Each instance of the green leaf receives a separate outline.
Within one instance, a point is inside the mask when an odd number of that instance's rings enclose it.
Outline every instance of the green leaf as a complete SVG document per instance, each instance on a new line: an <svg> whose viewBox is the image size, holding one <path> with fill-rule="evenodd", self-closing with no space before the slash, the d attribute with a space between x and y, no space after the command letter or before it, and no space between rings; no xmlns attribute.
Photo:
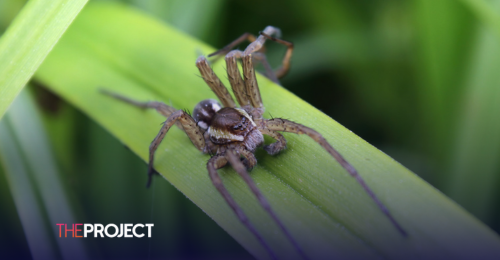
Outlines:
<svg viewBox="0 0 500 260"><path fill-rule="evenodd" d="M57 239L59 235L58 223L65 223L69 225L76 222L59 177L56 166L43 125L32 98L25 90L17 98L0 124L0 156L16 206L33 259L56 259L60 252L64 259L88 259L82 240L74 239Z"/></svg>
<svg viewBox="0 0 500 260"><path fill-rule="evenodd" d="M161 18L162 20L166 21L190 35L201 38L211 38L217 35L209 28L214 28L214 25L219 22L220 13L224 11L223 6L224 0L193 0L189 1L179 0L132 0L131 3L136 6L149 13Z"/></svg>
<svg viewBox="0 0 500 260"><path fill-rule="evenodd" d="M497 10L498 10L497 5L498 5L496 1L474 0L460 0L466 6L476 15L478 19L486 25L493 29L496 34L500 36L500 16Z"/></svg>
<svg viewBox="0 0 500 260"><path fill-rule="evenodd" d="M267 115L288 118L316 129L356 168L409 234L409 238L403 238L359 185L337 162L316 143L307 137L285 134L288 141L288 150L276 156L270 156L261 150L256 153L259 164L252 170L251 175L288 229L311 258L370 258L381 257L390 259L425 258L435 257L461 259L479 256L500 257L500 240L496 235L454 203L395 161L299 98L263 77L258 77ZM195 61L199 53L207 54L215 50L145 15L121 6L106 4L94 4L86 8L37 72L36 79L89 115L146 161L149 145L165 119L154 111L142 110L100 94L99 89L103 87L138 100L159 100L180 109L192 109L200 100L216 97L198 76ZM197 151L183 132L176 128L168 133L156 154L155 168L169 181L209 215L257 258L269 258L264 249L239 221L211 183L205 165L209 157ZM295 252L243 182L231 168L227 167L219 171L226 186L280 258L289 259L296 257ZM226 84L224 66L219 62L212 66ZM145 187L141 183L137 189Z"/></svg>
<svg viewBox="0 0 500 260"><path fill-rule="evenodd" d="M496 200L500 166L498 159L500 155L500 122L498 118L500 91L499 85L500 77L496 69L500 64L500 51L498 47L500 43L500 24L496 24L496 30L487 24L484 24L479 31L469 74L465 85L464 102L459 114L461 119L457 127L458 131L455 142L452 166L452 175L447 183L446 191L452 198L481 219L487 221L494 221L492 212L497 204ZM496 8L500 7L497 1Z"/></svg>
<svg viewBox="0 0 500 260"><path fill-rule="evenodd" d="M427 142L420 145L425 146L426 153L432 160L437 169L432 174L432 181L438 185L443 184L448 164L452 150L452 137L455 132L456 119L456 108L460 105L464 76L467 68L467 55L470 51L470 44L474 36L475 19L459 1L449 0L437 1L415 0L413 4L414 20L417 30L418 49L415 56L417 63L417 78L418 85L417 92L419 103L421 122L418 130Z"/></svg>
<svg viewBox="0 0 500 260"><path fill-rule="evenodd" d="M18 15L4 34L0 39L0 119L11 103L34 73L46 56L51 50L55 44L86 3L88 0L33 0L28 2Z"/></svg>

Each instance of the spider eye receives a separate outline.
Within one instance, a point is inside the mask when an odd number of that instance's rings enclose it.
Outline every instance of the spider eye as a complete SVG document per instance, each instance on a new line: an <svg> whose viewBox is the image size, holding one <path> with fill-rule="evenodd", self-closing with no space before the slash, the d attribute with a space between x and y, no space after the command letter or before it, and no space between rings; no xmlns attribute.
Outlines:
<svg viewBox="0 0 500 260"><path fill-rule="evenodd" d="M244 128L245 127L241 124L240 124L233 126L233 129L236 130L243 130Z"/></svg>

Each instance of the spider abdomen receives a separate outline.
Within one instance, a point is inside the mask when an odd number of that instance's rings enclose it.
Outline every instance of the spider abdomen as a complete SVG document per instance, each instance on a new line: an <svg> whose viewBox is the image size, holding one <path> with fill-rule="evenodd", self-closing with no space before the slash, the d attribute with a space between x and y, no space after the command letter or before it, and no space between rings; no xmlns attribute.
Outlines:
<svg viewBox="0 0 500 260"><path fill-rule="evenodd" d="M193 111L193 117L197 124L199 126L203 129L207 129L210 125L212 122L213 118L217 112L221 109L221 107L220 103L215 100L211 99L207 99L198 103L195 107Z"/></svg>

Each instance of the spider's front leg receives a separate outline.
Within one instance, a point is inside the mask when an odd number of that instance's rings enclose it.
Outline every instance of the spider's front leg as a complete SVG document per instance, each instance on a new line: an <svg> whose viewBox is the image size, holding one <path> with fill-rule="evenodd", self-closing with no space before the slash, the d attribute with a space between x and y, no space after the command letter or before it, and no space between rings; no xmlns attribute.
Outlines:
<svg viewBox="0 0 500 260"><path fill-rule="evenodd" d="M259 125L261 132L266 131L278 131L289 132L299 134L306 134L322 146L331 156L335 158L340 165L352 176L355 178L381 210L400 233L406 237L407 235L406 231L402 228L382 202L378 198L365 182L354 167L344 159L342 155L330 145L322 135L310 128L294 122L285 119L275 118L276 119L262 120Z"/></svg>
<svg viewBox="0 0 500 260"><path fill-rule="evenodd" d="M222 103L224 107L237 107L233 99L229 93L227 89L214 72L210 66L207 60L204 56L200 56L196 61L196 65L200 72L203 79L211 89L217 96Z"/></svg>
<svg viewBox="0 0 500 260"><path fill-rule="evenodd" d="M293 49L293 44L289 42L272 37L272 35L279 35L280 33L279 29L275 27L271 26L267 26L258 38L248 46L245 50L242 55L243 72L246 90L249 97L251 103L253 107L263 110L263 105L256 77L254 68L252 55L256 55L258 56L257 52L262 48L266 40L269 39L277 42L281 44L285 44L288 48L287 53L284 58L283 62L283 66L277 71L276 76L278 78L284 76L287 72L289 68L290 61Z"/></svg>
<svg viewBox="0 0 500 260"><path fill-rule="evenodd" d="M282 65L278 70L269 72L266 67L266 75L273 75L273 77L268 77L277 83L277 79L284 77L288 72L290 68L290 63L294 47L293 43L277 38L280 37L281 32L278 28L271 26L267 26L264 31L260 32L260 36L246 48L244 52L244 56L247 56L253 53L255 53L263 48L264 44L267 39L274 41L287 47L287 51L282 61ZM273 37L275 34L277 37ZM276 80L272 79L275 78Z"/></svg>
<svg viewBox="0 0 500 260"><path fill-rule="evenodd" d="M209 58L215 56L226 55L226 64L227 62L227 54L233 49L240 44L245 41L253 42L257 39L253 34L247 33L245 33L232 42L221 49L220 49L215 52L208 55ZM277 78L275 73L267 61L266 56L262 53L261 52L261 56L256 58L262 63L264 67L266 72L265 71L265 76L267 77L278 84L279 84L278 78ZM260 50L262 52L266 51L264 47L263 46ZM244 104L240 103L241 106L244 106ZM219 58L215 58L215 60L217 59Z"/></svg>
<svg viewBox="0 0 500 260"><path fill-rule="evenodd" d="M239 104L243 107L250 105L255 108L262 111L255 116L260 118L263 112L263 105L255 74L253 59L262 63L265 69L265 73L266 77L279 84L278 78L283 77L288 71L290 66L290 62L293 50L293 44L289 42L273 37L272 35L279 35L281 31L277 28L272 26L267 26L257 39L252 39L252 43L243 51L234 50L228 53L225 58L227 69L228 78ZM287 51L282 62L282 67L274 72L270 66L265 55L259 51L263 51L264 44L267 39L274 41L287 46ZM245 34L222 49L209 55L209 57L227 52L232 48L246 39L249 34ZM243 63L243 71L244 81L241 77L237 63L237 59L241 59Z"/></svg>
<svg viewBox="0 0 500 260"><path fill-rule="evenodd" d="M247 91L245 87L245 83L241 77L237 62L237 59L241 57L242 52L236 50L228 53L225 58L226 63L226 67L228 78L234 94L237 100L241 107L250 105L250 100L249 102Z"/></svg>
<svg viewBox="0 0 500 260"><path fill-rule="evenodd" d="M247 87L244 80L241 77L237 62L238 59L242 59L244 55L243 51L233 50L227 54L225 58L227 71L228 79L231 85L233 91L241 107L245 106L250 105L249 94L247 91L252 91L251 89L247 90ZM272 69L267 61L266 56L262 53L253 53L252 58L261 62L264 66L266 70L266 77L267 77L276 83L279 84L278 80Z"/></svg>
<svg viewBox="0 0 500 260"><path fill-rule="evenodd" d="M160 131L154 139L151 144L149 148L148 180L147 187L151 185L152 176L155 172L153 166L154 158L154 154L159 145L171 127L173 125L177 122L181 123L182 127L194 145L198 150L203 151L205 144L203 133L192 117L188 114L182 110L177 110L169 116L163 125Z"/></svg>

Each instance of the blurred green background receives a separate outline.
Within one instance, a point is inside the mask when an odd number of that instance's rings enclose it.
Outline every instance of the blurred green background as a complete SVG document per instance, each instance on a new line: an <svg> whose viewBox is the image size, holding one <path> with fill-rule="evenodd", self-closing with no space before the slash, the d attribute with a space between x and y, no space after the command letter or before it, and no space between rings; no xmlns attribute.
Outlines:
<svg viewBox="0 0 500 260"><path fill-rule="evenodd" d="M215 47L222 47L245 32L257 33L269 24L282 28L282 38L294 42L295 48L291 71L281 82L283 86L321 110L370 143L385 152L460 204L496 231L500 231L500 177L499 161L500 149L500 72L500 1L462 0L429 1L425 0L355 0L351 1L323 0L306 2L296 0L284 1L170 0L125 0L121 2L140 9ZM126 242L109 239L102 243L91 243L92 255L107 258L144 258L145 253L152 258L232 259L236 257L251 258L249 254L221 229L205 214L167 182L157 177L151 189L144 189L146 165L109 134L81 113L40 86L33 84L28 88L34 97L56 159L61 179L79 223L155 223L155 232L162 232L162 240L135 240L127 246ZM6 177L0 177L0 207L2 212L0 230L0 256L31 257ZM20 0L0 0L0 32L4 31L26 1ZM267 51L271 63L278 66L285 49L281 46L270 43Z"/></svg>

